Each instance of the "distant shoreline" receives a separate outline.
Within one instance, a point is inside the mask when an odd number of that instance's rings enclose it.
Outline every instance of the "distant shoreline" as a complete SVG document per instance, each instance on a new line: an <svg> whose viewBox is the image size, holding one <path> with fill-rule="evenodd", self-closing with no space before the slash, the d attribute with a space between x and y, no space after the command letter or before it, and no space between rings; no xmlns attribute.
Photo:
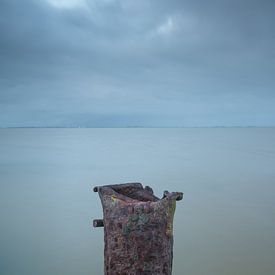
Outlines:
<svg viewBox="0 0 275 275"><path fill-rule="evenodd" d="M23 127L17 126L15 127L0 127L0 129L140 129L187 129L191 129L218 128L275 128L275 126L136 126L116 127L109 127L105 126L99 127L56 127L52 126L48 127L25 126Z"/></svg>

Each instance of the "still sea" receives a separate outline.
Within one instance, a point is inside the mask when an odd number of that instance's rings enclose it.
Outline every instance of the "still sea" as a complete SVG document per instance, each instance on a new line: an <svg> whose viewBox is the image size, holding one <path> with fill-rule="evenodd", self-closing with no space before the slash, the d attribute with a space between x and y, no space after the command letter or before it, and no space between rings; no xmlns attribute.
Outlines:
<svg viewBox="0 0 275 275"><path fill-rule="evenodd" d="M44 275L80 274L99 275L103 274L103 228L92 228L92 219L102 218L102 210L98 194L91 191L94 186L116 183L139 182L152 187L157 196L161 197L164 190L184 192L184 200L177 203L174 225L174 252L173 275L275 275L275 128L104 128L98 129L0 129L0 275Z"/></svg>

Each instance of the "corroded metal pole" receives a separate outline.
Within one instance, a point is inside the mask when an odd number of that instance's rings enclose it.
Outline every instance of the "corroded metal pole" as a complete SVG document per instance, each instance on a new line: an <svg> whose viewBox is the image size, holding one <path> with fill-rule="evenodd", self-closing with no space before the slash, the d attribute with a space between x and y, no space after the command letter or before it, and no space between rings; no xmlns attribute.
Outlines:
<svg viewBox="0 0 275 275"><path fill-rule="evenodd" d="M171 192L165 191L161 200L153 194L153 189L147 186L144 189L141 183L127 183L125 184L107 185L94 188L94 192L98 192L100 197L103 209L103 220L93 220L94 227L104 227L104 236L105 246L104 251L105 275L144 275L148 274L163 275L172 275L173 245L173 219L177 201L183 199L183 193L179 192Z"/></svg>

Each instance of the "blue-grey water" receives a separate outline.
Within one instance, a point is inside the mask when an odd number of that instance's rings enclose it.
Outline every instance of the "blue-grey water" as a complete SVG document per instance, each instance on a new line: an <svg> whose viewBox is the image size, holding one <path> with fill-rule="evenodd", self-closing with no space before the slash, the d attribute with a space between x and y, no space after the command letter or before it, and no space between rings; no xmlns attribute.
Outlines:
<svg viewBox="0 0 275 275"><path fill-rule="evenodd" d="M98 195L92 192L92 186L137 181L152 186L156 194L160 196L164 190L185 192L185 196L183 201L177 203L174 227L174 274L183 275L270 275L275 273L275 128L191 128L187 129L0 129L0 275L35 274L86 274L99 275L103 274L103 228L92 228L92 218L102 218L102 211Z"/></svg>

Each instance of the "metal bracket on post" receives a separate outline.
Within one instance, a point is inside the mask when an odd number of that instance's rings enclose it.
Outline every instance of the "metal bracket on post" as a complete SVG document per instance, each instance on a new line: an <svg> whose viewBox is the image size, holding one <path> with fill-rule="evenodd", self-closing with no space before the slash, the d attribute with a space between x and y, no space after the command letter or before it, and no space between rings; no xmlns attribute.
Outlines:
<svg viewBox="0 0 275 275"><path fill-rule="evenodd" d="M93 227L104 227L104 223L102 219L94 219L93 222Z"/></svg>

